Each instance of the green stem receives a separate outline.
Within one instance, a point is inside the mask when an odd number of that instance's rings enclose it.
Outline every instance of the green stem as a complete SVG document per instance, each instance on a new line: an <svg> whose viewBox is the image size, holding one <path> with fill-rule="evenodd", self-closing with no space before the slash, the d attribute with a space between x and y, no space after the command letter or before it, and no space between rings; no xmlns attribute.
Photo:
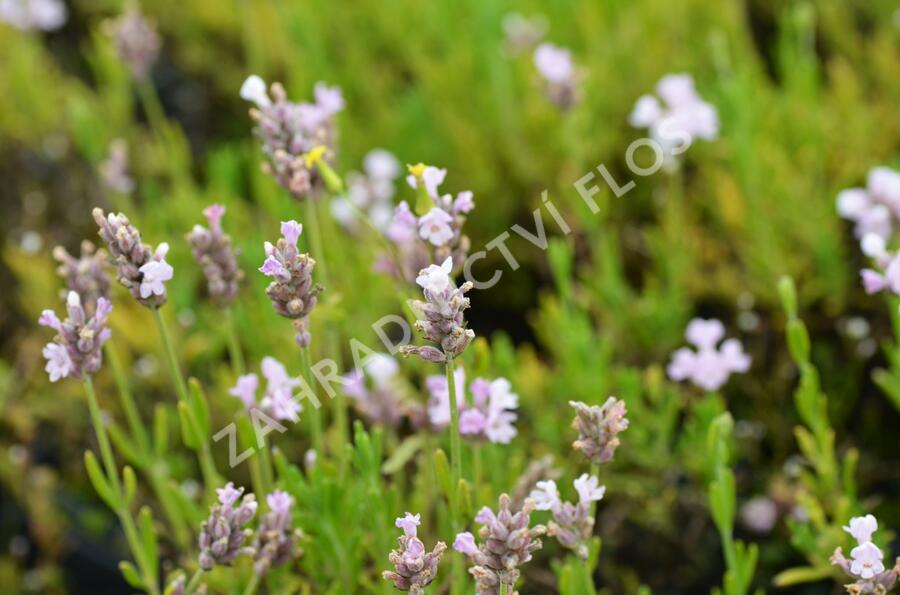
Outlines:
<svg viewBox="0 0 900 595"><path fill-rule="evenodd" d="M324 456L323 445L323 436L322 421L320 408L311 400L303 406L309 412L310 428L314 448L318 456ZM302 373L308 389L314 396L315 392L315 386L313 381L308 348L300 348Z"/></svg>
<svg viewBox="0 0 900 595"><path fill-rule="evenodd" d="M85 375L84 384L90 415L100 450L103 463L117 502L116 513L119 518L133 557L139 568L147 590L150 595L158 595L159 589L156 580L156 570L150 568L144 556L143 550L134 521L124 502L124 496L114 456L102 418L91 377Z"/></svg>
<svg viewBox="0 0 900 595"><path fill-rule="evenodd" d="M187 386L178 363L176 355L160 312L159 308L153 308L152 310L169 369L169 372L176 389L177 395L180 401L187 403L189 402L189 398Z"/></svg>
<svg viewBox="0 0 900 595"><path fill-rule="evenodd" d="M500 595L507 595L508 591L508 587L506 583L502 582L500 584L500 592L499 590Z"/></svg>
<svg viewBox="0 0 900 595"><path fill-rule="evenodd" d="M150 480L151 486L159 502L163 512L173 533L176 544L183 550L189 546L190 538L186 522L183 518L178 505L167 491L168 473L165 467L165 463L157 464L151 461L149 469L145 471Z"/></svg>
<svg viewBox="0 0 900 595"><path fill-rule="evenodd" d="M196 588L199 584L202 577L204 571L202 569L198 569L194 574L188 583L186 587L185 592L187 595L191 595Z"/></svg>
<svg viewBox="0 0 900 595"><path fill-rule="evenodd" d="M104 351L111 368L123 411L132 434L144 451L149 451L150 447L149 435L136 406L128 381L117 352L110 341L104 345Z"/></svg>
<svg viewBox="0 0 900 595"><path fill-rule="evenodd" d="M260 578L257 574L253 574L250 581L247 585L242 595L253 595L256 591L258 587L260 582Z"/></svg>
<svg viewBox="0 0 900 595"><path fill-rule="evenodd" d="M227 338L229 354L233 369L237 376L245 374L245 364L238 337L236 323L232 306L225 309L227 328Z"/></svg>
<svg viewBox="0 0 900 595"><path fill-rule="evenodd" d="M455 382L454 365L452 359L447 359L446 370L451 420L450 429L451 455L451 487L449 496L451 525L453 534L461 530L458 491L462 473L461 466L462 462L461 449L461 443L459 431L459 414ZM461 556L453 556L453 574L452 593L462 593L463 585L465 581L465 574Z"/></svg>

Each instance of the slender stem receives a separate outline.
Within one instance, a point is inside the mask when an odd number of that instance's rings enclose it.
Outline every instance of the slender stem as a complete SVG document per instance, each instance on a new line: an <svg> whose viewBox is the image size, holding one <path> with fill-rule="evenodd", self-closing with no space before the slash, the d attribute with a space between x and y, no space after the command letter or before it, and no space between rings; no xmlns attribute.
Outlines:
<svg viewBox="0 0 900 595"><path fill-rule="evenodd" d="M261 464L260 467L263 484L266 488L264 493L268 494L271 490L274 483L274 475L273 464L271 458L270 449L264 437L262 438L263 444L259 451ZM259 498L262 499L262 493Z"/></svg>
<svg viewBox="0 0 900 595"><path fill-rule="evenodd" d="M320 407L321 406L310 398L308 403L304 405L305 409L309 409L310 429L314 448L318 456L324 456L323 445L323 436L322 421ZM301 348L300 351L302 374L307 385L306 390L310 391L312 397L315 393L315 385L312 379L312 375L308 348Z"/></svg>
<svg viewBox="0 0 900 595"><path fill-rule="evenodd" d="M232 306L225 309L227 328L227 338L229 354L233 369L237 376L243 375L246 369L242 351L238 337L236 323Z"/></svg>
<svg viewBox="0 0 900 595"><path fill-rule="evenodd" d="M104 345L104 350L111 367L123 411L132 434L136 438L143 450L149 450L150 444L148 432L139 414L118 353L110 341Z"/></svg>
<svg viewBox="0 0 900 595"><path fill-rule="evenodd" d="M450 426L451 456L452 480L451 493L452 511L453 529L458 530L459 511L456 499L456 494L462 474L461 467L462 461L459 428L459 415L455 383L454 365L452 359L448 359L446 366L446 374L448 389L451 421Z"/></svg>
<svg viewBox="0 0 900 595"><path fill-rule="evenodd" d="M186 383L177 360L177 358L159 309L153 308L153 314L157 327L169 369L179 400L185 402L189 401L188 391Z"/></svg>
<svg viewBox="0 0 900 595"><path fill-rule="evenodd" d="M507 595L508 591L508 587L506 583L501 581L500 586L500 592L499 590L500 595Z"/></svg>
<svg viewBox="0 0 900 595"><path fill-rule="evenodd" d="M256 574L253 574L250 581L247 585L242 595L253 595L256 591L259 585L260 581L260 576Z"/></svg>
<svg viewBox="0 0 900 595"><path fill-rule="evenodd" d="M86 375L83 382L87 398L90 415L101 453L101 457L106 471L108 480L112 486L117 503L116 513L119 518L132 554L143 576L143 581L150 595L157 595L159 590L156 580L156 570L150 568L144 556L144 552L133 519L124 502L124 496L121 483L113 453L104 424L91 377Z"/></svg>
<svg viewBox="0 0 900 595"><path fill-rule="evenodd" d="M183 549L188 547L190 538L186 522L183 518L177 503L173 501L166 485L169 478L165 464L157 464L151 461L149 469L145 471L149 478L151 486L168 521L169 526L173 533L176 544Z"/></svg>
<svg viewBox="0 0 900 595"><path fill-rule="evenodd" d="M189 595L196 589L199 584L202 577L204 571L202 569L198 569L194 574L186 586L185 593Z"/></svg>

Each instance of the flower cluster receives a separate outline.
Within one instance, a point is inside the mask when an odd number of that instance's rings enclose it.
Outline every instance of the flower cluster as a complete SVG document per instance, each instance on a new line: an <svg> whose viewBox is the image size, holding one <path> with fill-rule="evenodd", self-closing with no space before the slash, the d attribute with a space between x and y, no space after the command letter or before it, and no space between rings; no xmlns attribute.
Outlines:
<svg viewBox="0 0 900 595"><path fill-rule="evenodd" d="M696 92L693 79L689 74L670 74L663 77L658 83L656 89L659 98L650 94L641 96L637 101L629 117L629 123L636 128L648 128L652 139L658 143L662 149L665 164L671 167L675 164L675 156L687 150L695 137L713 141L718 135L719 126L717 110L711 104L703 100Z"/></svg>
<svg viewBox="0 0 900 595"><path fill-rule="evenodd" d="M345 394L354 400L355 407L363 417L371 423L394 427L399 426L406 415L416 422L419 416L418 411L412 403L406 403L402 396L399 384L399 365L396 359L386 354L374 353L364 360L360 368L353 370L344 376L343 390Z"/></svg>
<svg viewBox="0 0 900 595"><path fill-rule="evenodd" d="M588 559L588 543L592 535L595 521L592 515L592 503L603 499L606 487L600 486L597 477L583 474L573 482L580 499L575 504L562 500L554 480L539 481L529 497L534 500L536 510L548 510L552 512L554 520L547 524L547 536L555 537L562 546L572 550L582 559Z"/></svg>
<svg viewBox="0 0 900 595"><path fill-rule="evenodd" d="M359 214L364 214L371 225L381 232L386 232L393 217L392 199L396 191L395 182L400 174L400 164L394 155L383 149L372 149L365 157L363 163L363 172L350 172L347 176L347 195L336 197L331 203L331 211L334 218L348 231L357 231L359 226Z"/></svg>
<svg viewBox="0 0 900 595"><path fill-rule="evenodd" d="M447 546L442 542L438 542L431 552L426 552L424 544L417 536L417 527L420 523L420 514L413 515L407 512L404 517L398 517L395 522L395 526L403 530L404 534L398 538L399 547L390 553L389 558L395 569L391 571L385 571L381 574L385 580L391 581L398 590L407 591L415 595L422 595L425 587L435 579L439 563Z"/></svg>
<svg viewBox="0 0 900 595"><path fill-rule="evenodd" d="M839 193L837 199L837 210L840 216L855 223L854 232L860 240L872 233L886 242L890 240L892 232L900 219L900 172L886 167L882 166L871 169L868 175L866 188L850 188Z"/></svg>
<svg viewBox="0 0 900 595"><path fill-rule="evenodd" d="M166 302L167 296L164 283L173 278L173 269L165 260L169 247L167 243L161 243L154 252L150 245L141 242L140 232L131 225L127 217L122 213L105 215L102 209L95 208L92 213L95 220L99 227L99 236L104 240L117 269L117 278L119 283L126 287L139 302L150 308L158 308Z"/></svg>
<svg viewBox="0 0 900 595"><path fill-rule="evenodd" d="M254 569L257 575L263 576L273 567L287 563L295 557L295 545L302 536L302 532L298 529L294 529L291 511L294 501L292 497L280 490L276 490L267 496L266 501L270 511L264 515L260 522L253 547L255 560Z"/></svg>
<svg viewBox="0 0 900 595"><path fill-rule="evenodd" d="M128 172L128 146L125 140L121 139L116 139L110 142L108 156L99 166L99 172L101 180L106 188L122 194L129 194L134 190L135 186L134 180L130 176Z"/></svg>
<svg viewBox="0 0 900 595"><path fill-rule="evenodd" d="M751 357L745 353L741 344L737 339L727 339L717 349L717 344L725 337L725 326L718 320L713 319L707 320L696 318L691 321L686 328L685 339L696 347L696 351L686 348L680 348L673 353L671 361L667 368L668 377L676 381L689 380L696 386L707 391L714 391L719 389L733 373L744 373L750 368Z"/></svg>
<svg viewBox="0 0 900 595"><path fill-rule="evenodd" d="M548 26L546 17L540 15L526 16L516 11L503 16L502 24L505 40L505 49L511 55L517 55L532 51L547 32Z"/></svg>
<svg viewBox="0 0 900 595"><path fill-rule="evenodd" d="M459 414L459 431L462 436L472 439L487 440L494 443L508 444L517 433L514 423L517 417L515 411L518 407L518 396L512 392L510 382L504 378L499 378L492 381L482 378L475 378L468 387L472 397L471 405L465 401L465 371L460 367L455 370L455 384ZM428 410L429 419L433 427L442 428L450 423L450 398L446 376L435 375L427 378L426 385L430 395Z"/></svg>
<svg viewBox="0 0 900 595"><path fill-rule="evenodd" d="M94 311L99 298L109 298L110 288L110 282L105 268L107 257L105 252L97 249L90 241L85 240L81 243L79 258L74 257L62 246L55 247L53 251L53 258L59 262L57 269L58 274L65 280L67 290L76 292L79 296L82 305L89 314Z"/></svg>
<svg viewBox="0 0 900 595"><path fill-rule="evenodd" d="M425 301L414 301L412 306L419 318L416 323L416 327L427 340L440 345L440 349L429 346L405 346L400 350L404 356L415 355L432 362L446 362L458 356L474 338L474 331L466 328L463 313L469 306L469 299L463 296L474 286L470 281L457 288L451 277L452 259L448 256L440 266L432 265L421 271L416 281L423 289Z"/></svg>
<svg viewBox="0 0 900 595"><path fill-rule="evenodd" d="M250 110L251 117L256 123L255 134L261 140L263 152L266 158L262 168L294 197L299 200L321 189L324 182L320 174L306 155L320 147L325 148L323 157L328 162L333 162L335 155L336 133L333 117L344 108L344 102L340 89L318 82L314 89L315 103L295 103L288 100L286 91L280 83L273 83L270 88L271 98L262 77L250 75L243 84L239 93L242 98L255 104L255 108Z"/></svg>
<svg viewBox="0 0 900 595"><path fill-rule="evenodd" d="M620 442L617 435L629 427L629 420L625 417L627 413L624 401L615 398L610 396L602 406L590 406L581 402L570 401L569 404L577 411L572 426L579 431L579 437L572 445L575 450L579 450L593 463L601 464L611 461Z"/></svg>
<svg viewBox="0 0 900 595"><path fill-rule="evenodd" d="M18 29L25 31L37 30L46 31L51 31L59 29L65 24L68 14L65 4L60 0L0 0L0 21L5 22Z"/></svg>
<svg viewBox="0 0 900 595"><path fill-rule="evenodd" d="M474 520L483 525L479 532L481 543L476 545L474 537L470 532L458 533L453 545L454 549L468 556L473 565L468 572L475 578L478 595L498 595L501 583L509 588L509 592L514 593L513 588L520 575L519 567L531 560L533 551L541 548L542 544L539 537L546 532L546 528L540 524L530 528L530 516L535 507L535 501L527 499L519 512L513 512L510 507L511 501L508 495L504 494L499 497L499 510L496 514L488 507L483 507Z"/></svg>
<svg viewBox="0 0 900 595"><path fill-rule="evenodd" d="M117 18L107 23L107 30L113 41L120 58L127 66L136 79L146 79L149 75L151 67L159 55L161 43L155 24L141 13L138 2L133 1L128 3L124 12Z"/></svg>
<svg viewBox="0 0 900 595"><path fill-rule="evenodd" d="M831 559L831 563L840 567L856 582L845 585L847 592L853 595L870 594L885 594L894 588L900 575L900 557L896 560L893 568L886 570L883 561L883 552L871 541L873 533L878 529L877 520L873 515L869 514L864 517L855 517L850 519L849 526L845 526L844 530L857 540L858 545L851 550L851 560L847 560L843 554L841 546L836 549Z"/></svg>
<svg viewBox="0 0 900 595"><path fill-rule="evenodd" d="M57 333L53 340L44 347L42 352L47 361L45 369L52 383L66 377L81 378L99 371L102 362L102 346L110 337L110 331L106 326L108 317L112 310L112 304L104 297L98 297L93 315L89 317L84 308L78 293L71 290L67 297L67 318L62 322L52 310L44 310L39 319L39 324L53 329Z"/></svg>
<svg viewBox="0 0 900 595"><path fill-rule="evenodd" d="M217 489L218 501L210 507L209 517L201 525L199 540L200 553L199 562L201 569L208 571L217 565L229 565L240 555L253 553L255 549L242 545L254 532L244 526L256 515L257 503L252 493L242 497L244 488L235 488L230 481L224 488Z"/></svg>
<svg viewBox="0 0 900 595"><path fill-rule="evenodd" d="M575 105L579 98L579 90L577 72L569 50L557 46L548 42L539 45L535 50L533 58L535 66L543 81L543 90L545 95L549 100L562 109L568 109Z"/></svg>
<svg viewBox="0 0 900 595"><path fill-rule="evenodd" d="M386 236L396 247L397 256L395 260L384 254L375 267L398 277L413 280L416 272L434 262L442 262L450 257L453 269L460 267L465 260L470 246L470 239L461 232L468 214L474 207L473 192L463 191L454 196L450 194L440 194L439 187L444 181L447 170L420 164L410 167L411 174L406 178L409 185L416 190L419 196L414 211L406 201L401 201L394 211L392 219L386 231Z"/></svg>
<svg viewBox="0 0 900 595"><path fill-rule="evenodd" d="M860 274L865 291L869 294L887 290L900 296L900 252L891 253L887 250L885 240L879 235L875 233L868 233L862 238L861 245L863 253L870 257L878 270L871 268L861 269Z"/></svg>
<svg viewBox="0 0 900 595"><path fill-rule="evenodd" d="M207 287L209 294L215 302L222 306L230 304L236 296L239 283L243 278L243 272L238 267L235 252L231 245L231 238L222 229L221 220L225 213L225 206L213 203L202 212L208 219L209 229L197 224L186 236L194 257L202 269L207 282Z"/></svg>
<svg viewBox="0 0 900 595"><path fill-rule="evenodd" d="M293 390L302 384L299 379L289 376L284 365L274 358L267 355L261 362L261 372L267 383L266 389L261 400L257 400L257 394L259 387L259 377L253 373L246 374L239 377L234 387L229 390L229 394L240 399L248 412L257 408L267 415L277 420L297 422L302 406L297 400Z"/></svg>
<svg viewBox="0 0 900 595"><path fill-rule="evenodd" d="M299 237L302 232L302 225L292 220L281 224L282 236L275 245L265 241L264 247L266 258L259 271L273 279L266 291L277 313L282 316L293 320L298 345L302 348L308 347L311 338L307 326L307 318L317 302L317 296L324 288L312 282L312 272L316 262L308 254L300 254L297 245Z"/></svg>

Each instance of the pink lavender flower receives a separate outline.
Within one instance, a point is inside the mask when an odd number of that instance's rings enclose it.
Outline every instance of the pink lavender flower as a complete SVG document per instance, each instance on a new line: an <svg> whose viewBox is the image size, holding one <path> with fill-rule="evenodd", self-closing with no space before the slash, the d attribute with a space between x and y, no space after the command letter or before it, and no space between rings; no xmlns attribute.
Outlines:
<svg viewBox="0 0 900 595"><path fill-rule="evenodd" d="M253 373L246 374L239 377L234 387L229 390L229 394L240 399L248 412L255 408L259 409L267 415L277 420L297 422L303 407L297 400L294 390L302 384L299 379L288 374L284 365L273 357L267 356L261 361L261 372L267 383L265 391L261 399L257 401L257 394L259 387L259 377Z"/></svg>
<svg viewBox="0 0 900 595"><path fill-rule="evenodd" d="M483 507L474 520L483 525L479 532L481 544L476 544L474 536L467 532L458 534L453 545L454 549L468 556L473 566L468 571L475 578L478 595L499 595L501 584L506 585L511 592L520 576L520 566L531 560L533 551L541 548L542 544L539 538L547 531L543 525L530 526L530 516L535 507L535 502L530 499L526 500L521 510L515 513L510 509L511 499L504 493L499 500L499 509L496 514L488 507Z"/></svg>
<svg viewBox="0 0 900 595"><path fill-rule="evenodd" d="M101 209L95 208L92 213L95 220L99 227L99 235L106 244L117 270L117 276L119 283L126 287L139 302L147 307L158 308L166 302L167 296L164 283L172 278L174 269L164 260L169 248L168 243L161 243L154 252L150 245L141 242L140 232L132 225L124 214L110 213L107 217Z"/></svg>
<svg viewBox="0 0 900 595"><path fill-rule="evenodd" d="M64 3L60 0L0 0L0 20L18 29L25 31L39 30L44 31L53 31L62 27L67 20L68 12Z"/></svg>
<svg viewBox="0 0 900 595"><path fill-rule="evenodd" d="M412 306L418 317L416 327L427 340L440 345L440 349L433 347L405 346L400 350L404 356L415 355L432 362L446 362L458 356L474 338L474 331L466 328L463 313L469 306L469 299L463 296L474 286L470 281L457 288L450 275L452 267L452 260L449 256L440 266L432 265L421 271L416 281L423 289L425 301L414 301Z"/></svg>
<svg viewBox="0 0 900 595"><path fill-rule="evenodd" d="M317 303L317 295L324 289L318 284L313 284L312 277L315 261L307 254L300 254L297 245L303 226L292 220L281 224L282 236L275 245L265 241L266 260L258 270L265 275L273 278L266 291L277 313L282 316L293 320L298 345L302 348L308 347L310 340L310 334L307 327L307 318Z"/></svg>
<svg viewBox="0 0 900 595"><path fill-rule="evenodd" d="M569 109L578 101L578 82L576 76L576 69L569 50L557 46L551 43L546 42L539 45L535 50L533 59L535 67L543 80L544 92L548 99L562 109Z"/></svg>
<svg viewBox="0 0 900 595"><path fill-rule="evenodd" d="M231 244L231 237L222 230L221 220L225 212L225 206L213 203L202 212L208 219L209 228L198 224L187 234L186 238L192 249L193 256L201 267L207 282L208 293L219 306L226 306L232 302L237 294L239 284L243 277L243 272L238 268L236 253Z"/></svg>
<svg viewBox="0 0 900 595"><path fill-rule="evenodd" d="M465 373L461 367L455 370L455 382L459 412L460 434L464 437L475 440L487 440L494 443L508 444L517 433L514 423L517 417L515 411L518 407L518 396L512 392L510 382L504 378L499 378L492 381L482 378L475 378L469 386L469 390L472 396L471 405L465 401ZM435 428L444 428L450 421L450 401L446 377L436 374L425 381L431 396L428 408L429 419Z"/></svg>
<svg viewBox="0 0 900 595"><path fill-rule="evenodd" d="M670 378L676 381L689 380L698 387L708 391L715 391L724 384L732 373L744 373L750 368L751 358L744 353L741 343L736 339L725 340L718 349L717 344L724 338L725 330L724 325L716 319L706 320L696 318L689 323L685 334L687 341L696 347L696 351L686 348L680 348L673 353L671 361L666 370Z"/></svg>
<svg viewBox="0 0 900 595"><path fill-rule="evenodd" d="M359 228L358 214L361 213L367 216L370 224L382 232L387 232L393 217L392 199L396 191L395 182L400 174L400 164L394 155L383 149L374 149L365 156L363 164L363 172L352 172L347 175L347 192L345 196L336 197L331 204L332 215L342 226L350 231L355 231Z"/></svg>
<svg viewBox="0 0 900 595"><path fill-rule="evenodd" d="M626 417L627 412L625 402L610 396L602 406L590 406L581 402L570 401L569 404L576 410L576 415L572 423L573 428L578 429L579 437L572 445L574 449L582 452L592 463L601 464L608 462L612 459L620 441L617 435L629 427L629 421Z"/></svg>
<svg viewBox="0 0 900 595"><path fill-rule="evenodd" d="M857 540L858 545L851 550L851 559L847 560L844 556L841 547L837 548L831 558L831 563L842 568L855 582L845 586L848 592L854 595L863 594L883 594L894 588L900 575L900 557L896 560L893 568L886 570L883 561L883 553L871 540L878 526L877 521L873 515L851 518L844 530Z"/></svg>
<svg viewBox="0 0 900 595"><path fill-rule="evenodd" d="M436 577L437 569L446 547L443 542L438 542L431 552L426 552L424 544L417 536L417 528L420 524L420 515L407 512L404 516L396 519L395 526L403 530L404 534L398 538L399 547L390 553L389 559L395 570L384 571L382 575L385 580L391 581L398 590L410 592L415 595L422 595L425 587L429 585Z"/></svg>
<svg viewBox="0 0 900 595"><path fill-rule="evenodd" d="M837 198L837 210L840 216L851 221L855 224L854 232L860 240L870 233L879 236L886 242L890 239L893 229L900 218L900 172L883 166L871 169L868 175L866 188L852 188L841 191Z"/></svg>
<svg viewBox="0 0 900 595"><path fill-rule="evenodd" d="M254 569L257 575L264 576L272 568L286 563L292 560L297 554L295 546L303 534L301 530L294 528L291 511L294 502L293 498L283 491L276 490L265 498L270 510L261 520L253 546L255 553L255 562Z"/></svg>
<svg viewBox="0 0 900 595"><path fill-rule="evenodd" d="M385 235L396 247L396 258L382 254L376 267L397 277L415 280L415 272L434 262L442 262L451 257L453 270L463 265L470 247L470 239L461 232L468 214L475 206L472 191L463 191L456 195L440 193L440 187L446 176L448 170L420 164L409 168L414 172L405 178L412 189L419 190L420 181L428 200L418 202L415 214L405 200L394 209L393 216L386 228Z"/></svg>
<svg viewBox="0 0 900 595"><path fill-rule="evenodd" d="M141 13L138 1L128 1L124 13L117 18L106 23L106 28L113 41L120 58L128 67L135 78L144 79L148 77L152 66L159 54L161 42L154 23Z"/></svg>
<svg viewBox="0 0 900 595"><path fill-rule="evenodd" d="M605 487L600 486L596 477L583 474L573 482L579 498L578 502L574 504L561 499L556 483L552 480L540 481L530 495L537 510L548 510L552 512L554 520L547 524L547 536L555 537L562 546L572 550L582 559L588 559L588 543L592 535L595 520L592 514L593 503L602 499L605 493Z"/></svg>
<svg viewBox="0 0 900 595"><path fill-rule="evenodd" d="M81 242L79 258L75 258L62 246L54 247L53 256L60 264L57 268L57 273L65 280L67 291L75 291L79 296L82 305L88 313L93 313L99 298L109 298L110 288L110 282L105 267L107 256L103 250L99 250L88 240Z"/></svg>
<svg viewBox="0 0 900 595"><path fill-rule="evenodd" d="M99 165L99 171L101 180L106 188L122 194L129 194L134 191L135 185L134 180L128 175L128 146L126 141L122 139L115 139L109 143L108 157Z"/></svg>
<svg viewBox="0 0 900 595"><path fill-rule="evenodd" d="M336 135L334 116L343 109L344 103L340 90L318 82L314 90L315 102L298 104L288 100L286 92L280 83L273 83L270 88L271 96L267 93L265 81L256 75L250 75L243 84L240 91L241 98L256 104L250 111L251 118L256 122L255 134L260 139L265 159L262 168L296 199L301 200L323 188L324 182L318 170L304 156L319 147L324 148L324 161L333 164L335 156Z"/></svg>
<svg viewBox="0 0 900 595"><path fill-rule="evenodd" d="M109 338L111 333L107 326L108 317L112 310L112 304L104 297L98 297L93 315L89 317L82 305L79 294L71 290L67 297L67 318L62 322L52 310L44 310L39 319L39 324L53 329L56 333L54 341L46 345L42 352L47 361L45 369L52 383L62 378L82 378L98 371L102 363L102 346Z"/></svg>
<svg viewBox="0 0 900 595"><path fill-rule="evenodd" d="M200 549L199 564L202 569L208 571L217 565L231 565L236 558L243 554L253 554L255 549L242 545L253 534L252 530L244 527L255 515L257 508L257 503L252 493L242 497L245 488L235 488L230 481L224 488L217 489L218 501L210 507L209 517L201 525L200 535L198 540Z"/></svg>
<svg viewBox="0 0 900 595"><path fill-rule="evenodd" d="M715 107L701 98L695 90L693 78L688 74L670 74L663 77L659 82L656 89L658 96L644 95L638 99L629 117L629 123L636 128L647 128L651 136L662 148L666 164L671 168L676 164L675 156L687 150L695 137L710 141L717 138L719 129L718 116Z"/></svg>

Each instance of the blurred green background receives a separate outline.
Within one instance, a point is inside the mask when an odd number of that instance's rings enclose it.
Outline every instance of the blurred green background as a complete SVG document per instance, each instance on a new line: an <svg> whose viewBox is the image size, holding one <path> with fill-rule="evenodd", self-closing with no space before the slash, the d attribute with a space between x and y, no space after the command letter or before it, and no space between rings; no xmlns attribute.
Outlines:
<svg viewBox="0 0 900 595"><path fill-rule="evenodd" d="M260 153L238 88L249 73L284 82L291 98L306 99L319 79L342 87L347 104L339 119L338 172L354 171L370 148L387 148L403 162L429 162L449 170L445 189L473 189L477 206L465 226L477 248L514 223L533 229L532 214L546 188L576 230L546 254L518 238L509 242L523 266L492 289L473 296L469 319L478 336L492 338L494 372L509 375L523 400L520 430L508 471L498 472L495 485L511 485L528 458L551 451L566 461L570 398L600 403L608 393L644 398L650 410L676 388L662 383L662 370L692 316L719 317L754 357L752 373L734 378L723 394L737 422L739 501L764 493L792 503L793 466L798 464L791 391L797 377L782 338L784 320L774 287L781 274L794 276L829 403L838 452L859 449L858 495L887 527L900 528L900 451L897 446L898 408L871 381L871 371L888 365L880 347L894 341L887 302L862 293L856 271L864 264L849 227L835 214L834 197L843 188L862 185L869 168L881 164L900 168L900 21L897 2L640 0L509 2L479 0L290 2L235 0L144 1L140 7L157 22L164 43L150 80L163 113L154 113L154 95L135 85L114 51L102 23L122 10L119 1L68 1L69 22L53 33L21 32L0 23L0 356L0 584L4 592L123 593L115 563L123 554L108 516L84 477L81 454L94 440L77 383L48 384L39 350L48 338L34 323L42 309L60 304L51 248L58 243L74 251L82 238L96 239L91 207L125 208L150 242L170 241L176 275L165 315L177 325L183 365L222 399L231 383L217 311L200 300L202 279L182 238L212 200L228 206L225 225L242 251L241 264L248 274L236 316L249 361L290 349L291 336L268 306L256 266L280 219L303 214L259 168ZM721 581L722 565L702 486L691 480L690 461L705 454L688 443L666 455L644 450L654 430L640 427L640 407L628 402L636 417L623 446L621 475L608 473L609 501L598 522L604 542L599 575L611 593L632 593L641 582L657 593L700 594ZM629 178L623 150L642 134L626 123L635 100L669 72L691 72L701 95L720 112L721 137L693 145L678 175L638 178L636 188L620 200L604 189L597 216L586 209L572 183L603 162L618 180ZM325 251L341 283L330 289L317 324L362 333L378 315L398 311L390 282L369 272L377 242L352 241L334 228ZM584 77L582 102L566 113L542 96L530 54L514 55L505 48L502 18L512 11L547 17L547 40L569 48ZM120 298L113 319L145 411L170 396L148 312ZM783 522L768 534L738 533L762 545L757 584L771 593L776 573L804 562ZM126 139L137 190L131 197L111 196L98 181L98 166L114 138ZM479 278L506 266L494 250L475 269ZM781 590L786 593L833 593L828 581ZM175 463L183 479L191 476L188 456ZM531 593L553 592L552 582L537 582Z"/></svg>

